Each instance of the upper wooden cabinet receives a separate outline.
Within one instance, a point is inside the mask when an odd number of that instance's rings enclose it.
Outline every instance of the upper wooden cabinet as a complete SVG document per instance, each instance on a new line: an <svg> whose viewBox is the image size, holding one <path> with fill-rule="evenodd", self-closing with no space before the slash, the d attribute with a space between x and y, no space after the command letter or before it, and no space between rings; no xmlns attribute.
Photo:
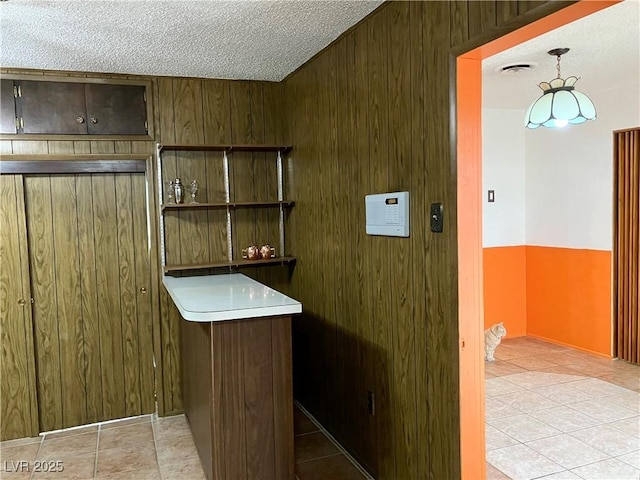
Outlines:
<svg viewBox="0 0 640 480"><path fill-rule="evenodd" d="M0 83L0 133L16 133L16 120L14 96L14 88L13 81L2 79Z"/></svg>
<svg viewBox="0 0 640 480"><path fill-rule="evenodd" d="M142 85L99 83L88 83L15 79L2 81L2 133L14 134L41 135L148 135L147 120L146 87ZM13 121L8 120L13 116Z"/></svg>

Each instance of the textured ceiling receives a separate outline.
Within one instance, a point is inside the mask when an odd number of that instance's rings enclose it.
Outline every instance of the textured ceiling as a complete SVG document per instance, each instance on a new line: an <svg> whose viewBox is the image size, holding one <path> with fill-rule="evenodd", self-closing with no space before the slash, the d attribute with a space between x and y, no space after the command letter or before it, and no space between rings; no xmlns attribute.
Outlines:
<svg viewBox="0 0 640 480"><path fill-rule="evenodd" d="M207 0L10 0L0 3L0 66L7 67L173 76L280 81L381 4L382 0L335 1L281 0L229 1Z"/></svg>
<svg viewBox="0 0 640 480"><path fill-rule="evenodd" d="M556 58L545 53L554 48L569 47L571 51L562 56L561 69L563 78L573 75L581 78L575 87L586 94L625 85L640 84L640 0L627 0L500 53L483 61L483 107L525 109L543 93L537 86L541 81L549 81L556 76ZM536 67L530 70L505 75L494 70L507 64L537 62Z"/></svg>

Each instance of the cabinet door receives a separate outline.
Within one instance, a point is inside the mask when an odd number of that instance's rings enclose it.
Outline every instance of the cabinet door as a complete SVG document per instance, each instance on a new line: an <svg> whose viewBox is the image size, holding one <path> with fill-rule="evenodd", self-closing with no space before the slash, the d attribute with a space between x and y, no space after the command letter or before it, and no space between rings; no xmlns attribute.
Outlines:
<svg viewBox="0 0 640 480"><path fill-rule="evenodd" d="M86 98L89 134L136 135L143 135L147 133L146 120L145 87L141 86L98 84L86 84Z"/></svg>
<svg viewBox="0 0 640 480"><path fill-rule="evenodd" d="M0 250L0 377L2 381L0 385L0 440L6 440L37 435L38 431L35 378L35 367L31 313L25 215L22 177L18 175L0 175Z"/></svg>
<svg viewBox="0 0 640 480"><path fill-rule="evenodd" d="M18 133L33 134L87 134L85 95L84 90L84 84L73 83L27 81L20 81L21 93L18 103L18 113L22 116L23 126Z"/></svg>
<svg viewBox="0 0 640 480"><path fill-rule="evenodd" d="M154 412L154 384L151 303L149 294L150 266L147 245L145 182L144 174L117 174L67 175L35 175L25 177L25 191L32 292L35 302L33 307L40 427L45 431Z"/></svg>
<svg viewBox="0 0 640 480"><path fill-rule="evenodd" d="M13 81L4 79L0 81L0 133L16 134L16 124L15 122L16 116L13 86Z"/></svg>

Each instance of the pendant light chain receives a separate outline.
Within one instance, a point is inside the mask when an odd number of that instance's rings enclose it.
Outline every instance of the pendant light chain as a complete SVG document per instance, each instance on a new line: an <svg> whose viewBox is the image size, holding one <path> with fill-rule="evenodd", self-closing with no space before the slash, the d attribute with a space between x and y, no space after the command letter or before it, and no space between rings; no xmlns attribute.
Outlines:
<svg viewBox="0 0 640 480"><path fill-rule="evenodd" d="M557 56L557 78L561 78L561 73L560 64L561 56L559 53Z"/></svg>

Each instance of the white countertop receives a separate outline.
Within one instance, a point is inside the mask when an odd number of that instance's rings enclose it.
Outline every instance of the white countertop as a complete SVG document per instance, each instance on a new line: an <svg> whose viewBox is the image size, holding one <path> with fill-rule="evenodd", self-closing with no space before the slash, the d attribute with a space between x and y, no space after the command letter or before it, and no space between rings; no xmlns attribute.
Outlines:
<svg viewBox="0 0 640 480"><path fill-rule="evenodd" d="M245 319L249 318L295 314L302 312L302 304L295 300L242 274L237 273L216 275L181 277L163 276L163 283L185 321L208 322Z"/></svg>

